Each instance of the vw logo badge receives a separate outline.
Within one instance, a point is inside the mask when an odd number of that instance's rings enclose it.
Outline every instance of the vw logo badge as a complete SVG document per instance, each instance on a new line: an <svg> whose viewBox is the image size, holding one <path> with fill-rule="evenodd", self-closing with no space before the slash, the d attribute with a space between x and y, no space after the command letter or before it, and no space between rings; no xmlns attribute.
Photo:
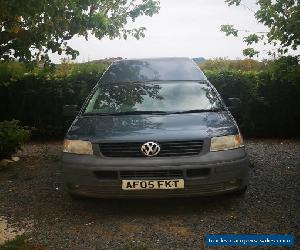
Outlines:
<svg viewBox="0 0 300 250"><path fill-rule="evenodd" d="M150 141L151 142L148 142L144 143L141 147L141 152L146 156L156 156L160 151L160 147L158 143Z"/></svg>

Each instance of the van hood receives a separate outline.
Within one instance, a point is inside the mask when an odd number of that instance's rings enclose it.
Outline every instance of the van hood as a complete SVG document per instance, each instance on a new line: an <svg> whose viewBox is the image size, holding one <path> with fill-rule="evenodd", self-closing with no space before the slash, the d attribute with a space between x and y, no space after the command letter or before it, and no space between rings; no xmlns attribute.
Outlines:
<svg viewBox="0 0 300 250"><path fill-rule="evenodd" d="M130 115L108 116L80 116L75 119L66 135L66 139L83 140L87 140L95 143L98 142L125 141L143 141L152 140L156 141L169 140L189 140L210 138L214 136L219 136L238 133L238 129L231 115L226 111L220 112L212 112L181 114L157 115Z"/></svg>

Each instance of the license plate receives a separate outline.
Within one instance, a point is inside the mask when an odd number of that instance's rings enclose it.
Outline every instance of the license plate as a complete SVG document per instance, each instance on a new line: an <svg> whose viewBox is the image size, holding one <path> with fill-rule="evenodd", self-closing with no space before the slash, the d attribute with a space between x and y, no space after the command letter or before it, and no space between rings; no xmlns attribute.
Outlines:
<svg viewBox="0 0 300 250"><path fill-rule="evenodd" d="M184 179L174 179L170 180L122 180L122 190L136 190L155 189L183 189L184 187Z"/></svg>

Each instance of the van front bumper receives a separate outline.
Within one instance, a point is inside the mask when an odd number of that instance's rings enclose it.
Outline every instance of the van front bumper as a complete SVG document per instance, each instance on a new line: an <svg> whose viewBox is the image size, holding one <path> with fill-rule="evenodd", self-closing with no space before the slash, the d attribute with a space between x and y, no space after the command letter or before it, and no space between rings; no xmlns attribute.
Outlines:
<svg viewBox="0 0 300 250"><path fill-rule="evenodd" d="M240 190L244 188L248 185L248 175L249 163L247 155L243 147L238 149L215 152L210 152L200 156L190 157L167 157L145 158L102 158L98 156L84 155L79 155L67 153L63 153L63 175L69 191L72 194L84 196L104 198L116 198L161 197L184 196L199 196L212 195ZM122 179L148 180L163 179L184 179L185 184L183 189L162 189L126 190L122 190ZM144 177L124 177L124 173L135 173L133 174L143 173ZM183 175L180 177L171 177L174 172ZM158 175L163 172L163 176Z"/></svg>

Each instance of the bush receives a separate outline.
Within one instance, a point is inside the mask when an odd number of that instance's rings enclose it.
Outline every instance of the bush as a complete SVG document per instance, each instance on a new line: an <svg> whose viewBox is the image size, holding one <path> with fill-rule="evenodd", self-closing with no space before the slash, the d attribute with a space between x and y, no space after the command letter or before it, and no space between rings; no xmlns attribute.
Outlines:
<svg viewBox="0 0 300 250"><path fill-rule="evenodd" d="M255 118L256 120L261 119L263 120L264 130L262 134L268 137L272 136L287 137L299 137L300 133L300 67L298 57L284 57L270 63L267 71L261 74L260 84L258 89L259 95L263 97L264 105L263 109L259 110L260 116Z"/></svg>
<svg viewBox="0 0 300 250"><path fill-rule="evenodd" d="M258 92L258 87L260 83L260 74L256 72L243 72L235 70L236 71L204 71L210 81L216 88L224 100L230 97L236 97L241 99L242 104L240 112L234 115L240 128L245 135L250 136L254 136L258 132L257 121L255 116L263 104L262 98Z"/></svg>
<svg viewBox="0 0 300 250"><path fill-rule="evenodd" d="M13 121L6 121L0 122L0 159L6 158L11 156L12 154L17 152L21 147L21 144L28 140L30 135L29 131L25 129L18 125L19 121L15 120L11 120Z"/></svg>
<svg viewBox="0 0 300 250"><path fill-rule="evenodd" d="M237 97L241 99L242 103L241 111L236 117L238 123L244 135L248 137L299 137L300 133L299 129L300 125L300 66L297 57L283 57L278 60L269 62L267 69L262 71L221 70L203 70L211 82L217 89L221 95L225 100L229 97Z"/></svg>
<svg viewBox="0 0 300 250"><path fill-rule="evenodd" d="M239 70L244 72L247 71L259 71L266 70L268 62L269 61L265 61L261 62L251 59L235 60L230 60L222 58L218 58L214 59L211 59L203 61L204 62L199 63L199 67L203 70L229 71L235 70Z"/></svg>
<svg viewBox="0 0 300 250"><path fill-rule="evenodd" d="M22 124L32 127L32 139L48 139L61 138L64 134L69 124L62 115L62 107L67 104L82 105L86 97L97 82L106 68L107 64L86 64L61 64L53 71L39 71L35 69L24 74L23 77L17 80L12 80L0 82L0 120L8 120L15 119L20 120Z"/></svg>
<svg viewBox="0 0 300 250"><path fill-rule="evenodd" d="M0 82L11 81L17 80L23 77L25 73L29 70L24 64L17 62L1 62L0 65Z"/></svg>

